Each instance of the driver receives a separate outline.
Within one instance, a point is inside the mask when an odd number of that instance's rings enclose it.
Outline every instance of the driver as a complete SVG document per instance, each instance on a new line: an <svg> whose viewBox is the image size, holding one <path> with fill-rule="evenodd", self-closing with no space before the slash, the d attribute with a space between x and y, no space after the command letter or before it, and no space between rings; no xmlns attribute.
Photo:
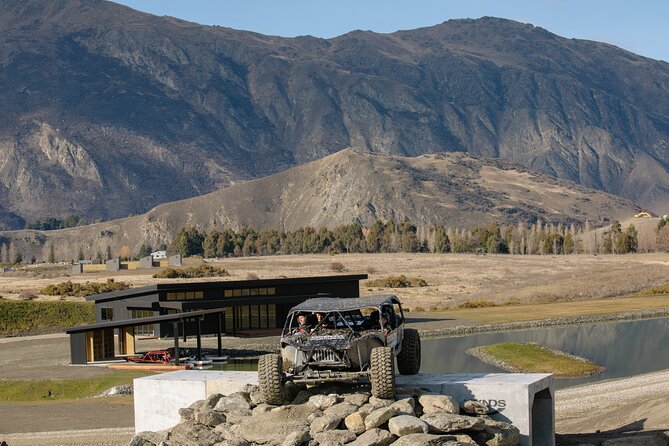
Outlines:
<svg viewBox="0 0 669 446"><path fill-rule="evenodd" d="M311 331L311 327L307 324L307 315L302 313L298 315L298 327L296 327L293 331L293 333L308 333Z"/></svg>

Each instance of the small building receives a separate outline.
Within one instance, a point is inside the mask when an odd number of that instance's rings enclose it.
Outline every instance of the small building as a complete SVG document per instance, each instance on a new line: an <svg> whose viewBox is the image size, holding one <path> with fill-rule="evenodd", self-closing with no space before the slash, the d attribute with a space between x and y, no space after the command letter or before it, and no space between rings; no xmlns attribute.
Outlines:
<svg viewBox="0 0 669 446"><path fill-rule="evenodd" d="M205 335L218 333L219 329L225 334L249 336L275 334L282 328L288 311L294 306L309 298L323 296L347 298L359 297L360 280L368 278L367 274L314 277L178 283L165 283L89 296L85 298L95 303L96 324L85 327L73 327L67 331L72 335L77 332L78 344L85 341L93 344L84 348L72 344L72 354L77 353L77 358L72 357L73 363L82 363L82 352L93 352L83 362L107 359L114 357L114 349L109 347L105 350L94 340L99 339L99 344L112 344L115 336L127 346L136 336L174 338L175 325L168 316L178 317L179 313L218 310L218 314L203 313L201 319L197 324L183 323L177 336L192 336L200 333ZM149 322L141 325L125 322L140 318ZM126 352L126 347L116 351Z"/></svg>
<svg viewBox="0 0 669 446"><path fill-rule="evenodd" d="M157 251L153 252L150 254L154 261L162 260L163 259L167 259L167 252L164 250L159 250L161 251Z"/></svg>

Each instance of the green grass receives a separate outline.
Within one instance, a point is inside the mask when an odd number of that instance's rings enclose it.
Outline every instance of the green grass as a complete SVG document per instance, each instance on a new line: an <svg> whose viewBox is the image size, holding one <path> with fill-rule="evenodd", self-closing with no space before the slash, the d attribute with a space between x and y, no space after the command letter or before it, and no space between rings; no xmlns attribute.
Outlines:
<svg viewBox="0 0 669 446"><path fill-rule="evenodd" d="M88 302L48 301L25 301L4 300L0 302L0 335L5 336L11 335L55 333L60 332L64 329L75 325L91 323L95 323L94 303Z"/></svg>
<svg viewBox="0 0 669 446"><path fill-rule="evenodd" d="M601 372L603 368L589 361L577 358L559 351L553 350L541 345L533 343L507 342L502 342L481 347L481 352L493 358L522 372L537 373L552 373L556 375L568 377L585 376Z"/></svg>
<svg viewBox="0 0 669 446"><path fill-rule="evenodd" d="M100 377L83 379L61 380L0 380L0 401L9 402L43 401L77 399L95 396L114 386L132 383L132 379L150 375L150 372L120 371L115 371Z"/></svg>

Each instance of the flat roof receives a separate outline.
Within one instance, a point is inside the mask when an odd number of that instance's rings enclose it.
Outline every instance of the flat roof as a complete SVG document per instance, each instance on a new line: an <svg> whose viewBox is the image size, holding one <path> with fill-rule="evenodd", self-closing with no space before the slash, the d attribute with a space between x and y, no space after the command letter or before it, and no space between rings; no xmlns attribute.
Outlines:
<svg viewBox="0 0 669 446"><path fill-rule="evenodd" d="M273 285L284 285L308 283L339 282L368 279L368 274L357 274L355 275L340 275L311 277L267 279L247 280L194 282L164 283L157 284L94 295L86 296L86 300L95 302L135 297L154 294L161 291L190 291L216 288L220 289L235 288L242 286L247 287L265 287Z"/></svg>
<svg viewBox="0 0 669 446"><path fill-rule="evenodd" d="M118 328L150 324L164 322L175 321L212 314L225 312L224 308L194 311L193 311L157 316L104 322L93 324L80 325L72 327L66 330L67 334L77 333L108 328Z"/></svg>

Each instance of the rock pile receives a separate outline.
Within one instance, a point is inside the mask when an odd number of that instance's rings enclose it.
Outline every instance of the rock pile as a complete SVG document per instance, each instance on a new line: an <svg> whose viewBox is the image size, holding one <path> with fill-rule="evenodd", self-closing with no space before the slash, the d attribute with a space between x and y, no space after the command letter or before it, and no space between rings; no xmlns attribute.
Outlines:
<svg viewBox="0 0 669 446"><path fill-rule="evenodd" d="M452 397L444 395L424 394L399 396L393 400L384 400L370 396L369 388L361 387L345 390L336 386L321 386L308 389L292 387L290 405L272 406L263 403L257 386L249 386L246 392L240 392L227 396L216 394L180 410L181 422L169 430L158 432L141 432L132 439L130 446L248 446L257 445L280 446L384 446L392 444L398 446L454 446L459 445L514 446L519 444L519 430L510 424L493 420L486 415L488 408L476 401L464 402L462 409Z"/></svg>

